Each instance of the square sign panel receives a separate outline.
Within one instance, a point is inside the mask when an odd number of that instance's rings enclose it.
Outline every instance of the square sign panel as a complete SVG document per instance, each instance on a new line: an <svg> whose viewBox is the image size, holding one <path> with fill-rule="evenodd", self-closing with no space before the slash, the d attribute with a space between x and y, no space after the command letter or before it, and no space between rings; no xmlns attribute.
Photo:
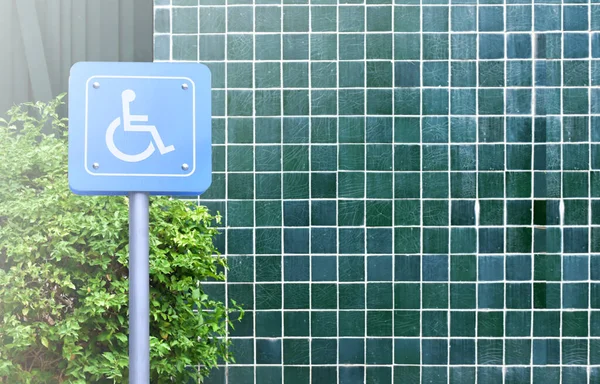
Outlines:
<svg viewBox="0 0 600 384"><path fill-rule="evenodd" d="M204 65L196 63L135 63L79 62L72 67L69 82L69 185L74 193L84 195L118 195L133 192L147 192L153 195L200 195L210 186L212 177L211 134L211 78L209 69Z"/></svg>

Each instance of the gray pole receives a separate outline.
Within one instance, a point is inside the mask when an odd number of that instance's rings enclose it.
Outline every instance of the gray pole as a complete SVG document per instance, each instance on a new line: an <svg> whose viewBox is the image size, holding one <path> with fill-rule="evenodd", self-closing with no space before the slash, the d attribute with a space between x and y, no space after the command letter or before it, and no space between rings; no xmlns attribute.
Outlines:
<svg viewBox="0 0 600 384"><path fill-rule="evenodd" d="M131 192L129 196L129 225L130 235L129 286L129 384L149 384L150 369L149 358L149 248L149 193Z"/></svg>

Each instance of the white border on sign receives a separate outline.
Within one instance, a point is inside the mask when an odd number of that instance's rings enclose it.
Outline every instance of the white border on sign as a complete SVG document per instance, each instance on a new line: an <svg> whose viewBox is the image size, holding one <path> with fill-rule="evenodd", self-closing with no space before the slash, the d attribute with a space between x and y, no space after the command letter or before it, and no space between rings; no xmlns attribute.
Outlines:
<svg viewBox="0 0 600 384"><path fill-rule="evenodd" d="M88 78L86 82L85 111L84 147L84 168L89 175L96 176L132 176L155 177L188 177L194 175L196 168L196 111L195 109L196 105L195 84L193 80L187 77L152 76L125 76L95 75ZM130 173L103 173L93 172L88 169L88 115L88 98L90 81L95 78L116 78L135 79L149 79L182 80L189 81L192 86L192 156L192 163L191 172L184 174L170 174Z"/></svg>

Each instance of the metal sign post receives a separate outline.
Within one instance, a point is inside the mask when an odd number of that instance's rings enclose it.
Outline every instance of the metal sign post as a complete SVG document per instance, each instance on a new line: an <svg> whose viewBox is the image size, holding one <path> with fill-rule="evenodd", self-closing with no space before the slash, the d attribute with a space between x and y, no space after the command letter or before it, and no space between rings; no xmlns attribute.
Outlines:
<svg viewBox="0 0 600 384"><path fill-rule="evenodd" d="M129 336L129 354L130 360L129 383L149 383L149 374L150 370L149 357L150 352L149 343L149 197L147 193L134 192L129 194L129 229L130 247L129 290Z"/></svg>
<svg viewBox="0 0 600 384"><path fill-rule="evenodd" d="M210 186L212 179L211 126L211 75L207 66L196 63L141 63L81 62L72 66L69 81L69 186L74 193L82 195L129 195L130 258L129 267L129 384L148 384L150 376L149 289L149 195L178 195L199 196Z"/></svg>

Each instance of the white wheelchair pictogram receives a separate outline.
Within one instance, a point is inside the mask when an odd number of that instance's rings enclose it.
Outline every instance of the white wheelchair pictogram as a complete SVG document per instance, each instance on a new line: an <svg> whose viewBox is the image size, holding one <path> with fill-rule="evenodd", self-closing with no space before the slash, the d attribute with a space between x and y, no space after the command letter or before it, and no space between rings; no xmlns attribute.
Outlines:
<svg viewBox="0 0 600 384"><path fill-rule="evenodd" d="M127 132L150 132L153 140L158 148L159 152L163 155L175 150L174 145L165 146L155 126L147 125L132 125L131 122L148 122L148 115L132 115L130 112L130 104L135 100L136 96L135 91L128 89L122 92L123 129ZM110 152L119 159L126 162L139 162L144 160L151 156L155 151L155 147L151 139L147 148L142 152L134 155L126 154L119 150L115 144L114 139L115 130L121 125L121 118L117 117L109 126L106 132L106 144Z"/></svg>

